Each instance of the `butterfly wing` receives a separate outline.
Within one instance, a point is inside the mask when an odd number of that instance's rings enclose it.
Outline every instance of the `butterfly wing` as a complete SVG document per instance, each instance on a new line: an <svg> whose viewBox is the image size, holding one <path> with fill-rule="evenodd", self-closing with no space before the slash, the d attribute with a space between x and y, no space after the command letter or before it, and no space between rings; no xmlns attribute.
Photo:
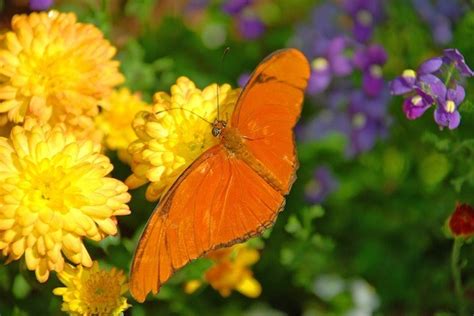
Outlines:
<svg viewBox="0 0 474 316"><path fill-rule="evenodd" d="M257 159L264 164L267 169L273 173L288 192L293 182L296 169L298 164L295 149L293 129L300 115L304 93L310 73L308 61L302 53L295 49L285 49L274 52L260 63L252 75L239 98L231 120L231 126L238 128L240 133L246 140L246 146Z"/></svg>
<svg viewBox="0 0 474 316"><path fill-rule="evenodd" d="M284 204L284 196L244 161L229 152L220 144L203 153L179 178L165 195L151 216L142 235L134 257L131 270L130 289L133 296L142 303L149 292L157 293L162 284L168 280L174 271L209 251L243 241L259 233L272 224ZM285 187L289 191L297 164L292 129L300 113L304 90L309 74L309 66L303 55L296 50L290 49L272 54L258 66L239 99L231 123L245 137L248 148L259 161L272 172Z"/></svg>
<svg viewBox="0 0 474 316"><path fill-rule="evenodd" d="M207 151L187 169L173 185L153 212L140 239L131 267L130 290L137 301L143 302L149 292L157 293L162 284L178 269L209 251L239 242L258 234L274 222L279 209L283 208L284 198L245 163L229 153L219 144Z"/></svg>

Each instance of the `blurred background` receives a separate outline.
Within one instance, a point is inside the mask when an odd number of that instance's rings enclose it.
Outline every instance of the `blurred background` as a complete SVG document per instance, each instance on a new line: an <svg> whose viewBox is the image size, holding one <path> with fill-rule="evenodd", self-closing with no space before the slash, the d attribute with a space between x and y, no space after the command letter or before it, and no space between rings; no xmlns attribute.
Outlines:
<svg viewBox="0 0 474 316"><path fill-rule="evenodd" d="M451 240L446 232L445 223L458 201L474 204L474 142L472 136L474 90L472 81L465 84L466 98L460 109L462 117L461 125L456 130L440 129L434 122L431 112L414 121L407 120L402 109L403 98L390 95L388 83L408 68L415 69L427 58L441 55L444 48L458 48L468 63L474 64L474 0L385 0L322 1L302 0L196 0L184 1L122 0L42 1L43 7L32 7L33 1L0 1L2 30L8 30L12 15L47 8L77 13L79 21L95 24L117 48L126 86L150 102L155 91L168 91L179 76L187 76L202 88L214 82L243 86L250 73L267 54L285 47L297 47L305 53L312 66L313 75L308 88L302 116L296 130L300 163L297 180L287 201L286 207L271 230L249 243L259 251L260 259L252 267L255 279L261 284L262 292L257 298L250 298L236 291L224 298L210 286L203 286L189 294L183 289L188 281L201 278L209 263L204 259L193 263L175 275L157 296L142 304L129 300L133 307L124 313L132 315L457 315L451 268ZM0 268L0 314L5 315L59 315L61 300L50 293L59 283L54 277L41 286L21 263L15 262ZM144 188L132 192L131 215L121 218L119 236L96 243L86 242L91 255L106 265L128 270L138 236L154 205L144 201ZM474 252L471 244L462 249L462 277L468 309L474 312ZM131 170L118 159L116 153L108 152L115 166L113 176L124 180ZM222 56L226 47L231 47L223 60Z"/></svg>

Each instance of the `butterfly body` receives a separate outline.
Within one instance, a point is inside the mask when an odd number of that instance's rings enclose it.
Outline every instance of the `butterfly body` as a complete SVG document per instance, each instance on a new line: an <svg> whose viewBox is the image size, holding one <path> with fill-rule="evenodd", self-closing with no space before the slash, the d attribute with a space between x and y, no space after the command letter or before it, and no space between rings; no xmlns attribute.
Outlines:
<svg viewBox="0 0 474 316"><path fill-rule="evenodd" d="M283 186L275 175L265 167L265 165L256 158L247 148L245 142L252 140L242 136L237 128L229 127L225 127L220 134L222 144L228 153L230 159L233 158L242 160L270 185L282 194L286 194L285 190Z"/></svg>
<svg viewBox="0 0 474 316"><path fill-rule="evenodd" d="M259 64L239 98L229 122L217 119L212 125L211 134L220 141L200 155L183 173L161 199L150 218L140 239L131 268L130 292L139 301L143 302L149 292L157 293L163 283L167 281L177 269L213 250L232 245L257 235L274 223L285 202L285 197L289 192L296 177L295 173L298 166L293 132L293 128L300 115L304 92L310 73L309 63L301 52L295 49L284 49L272 54Z"/></svg>

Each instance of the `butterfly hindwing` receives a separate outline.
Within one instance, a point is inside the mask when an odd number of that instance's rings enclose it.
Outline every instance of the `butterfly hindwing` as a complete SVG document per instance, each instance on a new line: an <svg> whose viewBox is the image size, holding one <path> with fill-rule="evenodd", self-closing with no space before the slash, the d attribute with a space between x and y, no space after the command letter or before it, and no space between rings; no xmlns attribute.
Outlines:
<svg viewBox="0 0 474 316"><path fill-rule="evenodd" d="M174 271L211 250L239 242L258 234L272 224L285 199L243 161L229 155L220 144L209 150L190 166L169 190L151 216L139 243L132 266L130 289L133 296L139 301L143 301L149 292L157 293L162 284L167 281Z"/></svg>

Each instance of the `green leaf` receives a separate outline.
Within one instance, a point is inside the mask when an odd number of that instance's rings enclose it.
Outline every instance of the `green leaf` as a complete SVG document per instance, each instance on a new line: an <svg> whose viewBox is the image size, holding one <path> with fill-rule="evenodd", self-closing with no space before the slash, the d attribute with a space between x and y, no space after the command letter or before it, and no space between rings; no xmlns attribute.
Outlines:
<svg viewBox="0 0 474 316"><path fill-rule="evenodd" d="M291 215L288 220L288 221L285 226L285 230L289 233L291 234L295 234L303 228L296 215Z"/></svg>
<svg viewBox="0 0 474 316"><path fill-rule="evenodd" d="M23 299L27 297L31 290L30 286L23 276L24 275L18 274L15 278L13 283L13 287L12 291L14 296L18 299Z"/></svg>
<svg viewBox="0 0 474 316"><path fill-rule="evenodd" d="M459 108L459 111L462 113L473 113L474 111L474 104L471 100L467 100L463 102Z"/></svg>
<svg viewBox="0 0 474 316"><path fill-rule="evenodd" d="M437 153L434 153L422 159L419 168L419 174L422 181L426 186L431 187L435 186L442 181L446 177L449 172L451 167L449 161L445 155Z"/></svg>

